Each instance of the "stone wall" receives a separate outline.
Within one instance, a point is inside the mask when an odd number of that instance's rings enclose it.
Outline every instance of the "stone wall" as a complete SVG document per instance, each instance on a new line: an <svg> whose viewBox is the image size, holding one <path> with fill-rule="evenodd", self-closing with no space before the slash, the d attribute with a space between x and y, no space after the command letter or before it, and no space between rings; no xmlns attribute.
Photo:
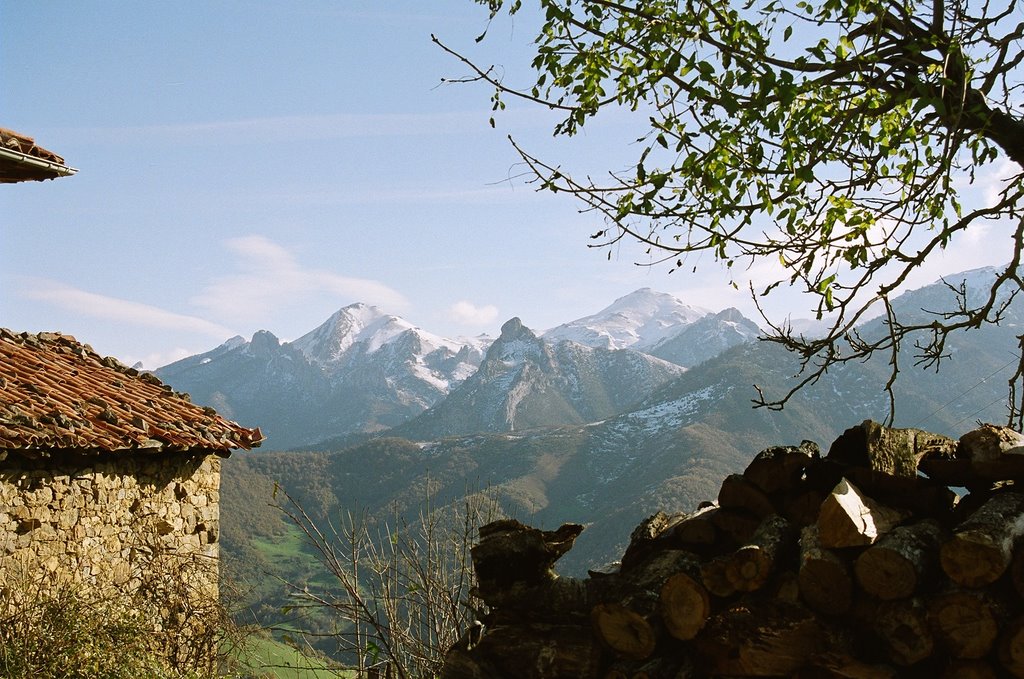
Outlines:
<svg viewBox="0 0 1024 679"><path fill-rule="evenodd" d="M155 631L194 627L201 617L195 613L210 610L218 603L219 509L220 459L214 455L176 454L109 454L86 457L56 452L49 459L27 460L13 453L0 463L0 589L8 606L17 601L18 591L36 595L47 588L72 586L95 597L140 597L151 607Z"/></svg>

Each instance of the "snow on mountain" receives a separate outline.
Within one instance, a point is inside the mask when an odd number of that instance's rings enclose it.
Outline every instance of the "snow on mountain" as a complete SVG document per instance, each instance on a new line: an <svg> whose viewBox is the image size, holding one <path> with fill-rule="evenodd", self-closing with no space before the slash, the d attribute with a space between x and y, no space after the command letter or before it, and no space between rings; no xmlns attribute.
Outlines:
<svg viewBox="0 0 1024 679"><path fill-rule="evenodd" d="M405 333L414 333L418 341L417 355L421 358L438 351L447 351L454 357L466 346L470 347L470 355L482 358L482 347L486 342L485 336L466 343L445 339L422 330L396 316L386 314L377 307L358 303L343 307L320 326L291 343L313 362L332 372L342 368L352 360L354 353L367 355L375 353Z"/></svg>
<svg viewBox="0 0 1024 679"><path fill-rule="evenodd" d="M543 333L544 340L554 343L565 339L596 348L645 350L677 333L684 327L711 313L709 310L685 304L673 296L646 288L642 288L619 299L598 313L560 325Z"/></svg>
<svg viewBox="0 0 1024 679"><path fill-rule="evenodd" d="M736 345L751 341L760 335L761 331L759 327L735 308L730 308L715 314L710 314L684 327L680 331L660 342L649 350L649 354L685 367L691 367L711 358Z"/></svg>
<svg viewBox="0 0 1024 679"><path fill-rule="evenodd" d="M503 324L500 337L491 345L477 372L451 392L446 399L407 424L392 431L394 435L420 439L478 432L495 432L591 421L617 414L648 395L652 389L685 372L681 367L639 352L625 349L614 350L591 347L566 340L553 344L538 337L516 317Z"/></svg>

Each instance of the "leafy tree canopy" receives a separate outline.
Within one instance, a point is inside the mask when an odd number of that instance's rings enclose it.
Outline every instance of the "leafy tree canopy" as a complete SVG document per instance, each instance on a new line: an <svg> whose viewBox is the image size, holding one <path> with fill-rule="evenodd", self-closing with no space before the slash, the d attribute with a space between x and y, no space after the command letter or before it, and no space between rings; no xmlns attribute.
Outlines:
<svg viewBox="0 0 1024 679"><path fill-rule="evenodd" d="M687 254L708 251L729 267L767 257L780 262L780 278L764 289L750 289L756 300L784 283L814 295L817 316L830 326L822 337L799 336L786 322L772 323L766 337L801 356L800 378L794 390L773 401L760 394L757 405L777 408L832 366L878 353L891 356L890 405L901 343L913 341L918 364L937 367L949 333L1000 321L1007 305L1022 288L1021 252L1024 242L1024 119L1021 115L1024 48L1024 13L1017 1L813 0L537 0L542 19L531 64L536 79L523 89L506 85L496 69L483 66L434 40L473 71L468 79L492 84L494 111L514 96L563 112L554 134L574 136L605 109L628 107L640 125L635 162L625 172L609 172L604 178L578 177L512 142L541 188L572 194L607 222L594 237L599 246L634 239L667 266L684 267ZM1005 251L1007 264L984 294L958 289L958 306L922 321L899 317L890 302L916 267L981 220L997 220L1003 236L991 246ZM961 197L981 167L1010 167L994 199ZM475 0L489 8L491 18L523 12L522 0ZM1021 425L1020 391L1024 363L1010 382L1010 419ZM880 311L887 322L884 337L865 337L856 326Z"/></svg>

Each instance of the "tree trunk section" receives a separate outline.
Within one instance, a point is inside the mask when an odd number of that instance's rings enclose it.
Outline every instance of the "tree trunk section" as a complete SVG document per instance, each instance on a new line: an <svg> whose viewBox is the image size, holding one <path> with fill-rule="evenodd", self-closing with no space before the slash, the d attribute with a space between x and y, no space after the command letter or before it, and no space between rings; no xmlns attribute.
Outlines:
<svg viewBox="0 0 1024 679"><path fill-rule="evenodd" d="M964 590L954 590L935 595L929 602L929 621L940 644L953 658L970 659L978 659L986 655L993 647L999 634L999 626L994 601L983 592Z"/></svg>
<svg viewBox="0 0 1024 679"><path fill-rule="evenodd" d="M966 520L955 529L952 538L943 545L940 552L941 565L948 577L956 583L965 587L976 588L995 582L1008 568L1012 559L1014 542L1024 533L1024 495L1010 492L1002 492L992 497Z"/></svg>
<svg viewBox="0 0 1024 679"><path fill-rule="evenodd" d="M677 639L688 641L696 637L706 623L711 613L711 602L707 589L696 579L687 573L679 572L667 579L660 592L660 610L662 619L669 634Z"/></svg>
<svg viewBox="0 0 1024 679"><path fill-rule="evenodd" d="M801 595L805 603L816 611L828 615L841 615L849 611L853 600L853 580L846 562L835 553L821 546L817 526L806 526L801 532L798 580Z"/></svg>
<svg viewBox="0 0 1024 679"><path fill-rule="evenodd" d="M939 570L937 554L944 537L942 529L937 521L929 519L909 526L897 527L882 537L857 558L854 568L857 581L866 592L883 600L891 600L911 597L921 583L934 580Z"/></svg>

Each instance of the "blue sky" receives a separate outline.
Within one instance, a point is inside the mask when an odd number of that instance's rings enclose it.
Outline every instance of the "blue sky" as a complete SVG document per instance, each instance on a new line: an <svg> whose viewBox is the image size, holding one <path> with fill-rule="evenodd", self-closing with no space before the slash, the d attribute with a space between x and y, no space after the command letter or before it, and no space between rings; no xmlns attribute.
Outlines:
<svg viewBox="0 0 1024 679"><path fill-rule="evenodd" d="M161 3L115 2L0 2L0 125L27 134L80 170L73 178L0 187L0 325L19 331L57 330L73 334L103 353L151 367L212 348L230 336L264 329L293 340L348 303L366 301L441 335L493 334L513 315L537 331L595 311L644 285L714 310L734 305L753 316L747 295L730 290L727 276L710 260L699 260L697 276L634 264L643 253L627 244L611 252L589 249L587 236L603 226L566 197L537 193L522 180L507 134L537 153L594 169L623 167L639 120L626 114L609 115L571 143L551 140L551 115L511 104L491 129L488 87L439 84L442 78L466 75L462 67L430 42L432 32L453 46L504 66L511 82L527 83L529 17L494 25L484 49L472 41L486 26L486 10L469 0ZM921 285L946 272L1000 262L981 230L918 276Z"/></svg>

